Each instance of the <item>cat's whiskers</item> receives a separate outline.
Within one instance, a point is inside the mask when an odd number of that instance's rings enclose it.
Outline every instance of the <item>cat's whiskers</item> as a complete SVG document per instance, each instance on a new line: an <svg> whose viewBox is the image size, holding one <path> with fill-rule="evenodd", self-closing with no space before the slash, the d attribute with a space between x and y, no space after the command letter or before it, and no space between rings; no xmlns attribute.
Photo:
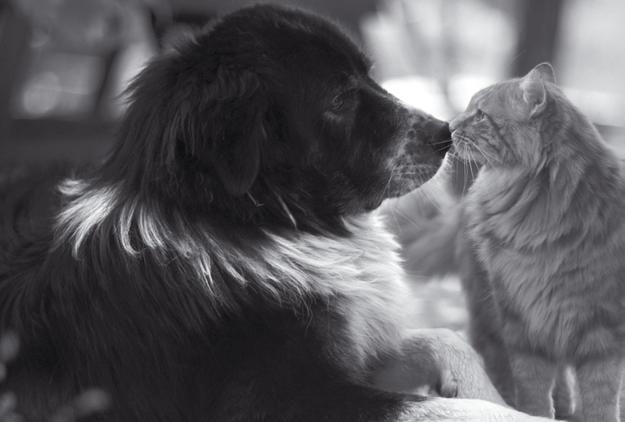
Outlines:
<svg viewBox="0 0 625 422"><path fill-rule="evenodd" d="M422 218L417 218L413 217L406 212L401 210L397 205L393 209L394 217L397 223L398 223L397 217L398 215L402 218L409 222L413 227L420 229L425 225L425 223ZM420 190L416 190L415 193L420 192Z"/></svg>
<svg viewBox="0 0 625 422"><path fill-rule="evenodd" d="M434 207L437 211L441 211L441 203L431 191L427 189L418 189L415 191L415 195L425 202L426 202Z"/></svg>
<svg viewBox="0 0 625 422"><path fill-rule="evenodd" d="M472 149L470 152L470 160L468 161L468 165L471 176L471 184L475 179L475 175L473 171L473 165L475 161L475 159L473 155L474 151Z"/></svg>
<svg viewBox="0 0 625 422"><path fill-rule="evenodd" d="M468 143L469 144L475 143L473 141L473 140L466 136L462 134L458 133L454 133L454 140L456 140Z"/></svg>
<svg viewBox="0 0 625 422"><path fill-rule="evenodd" d="M492 166L493 164L490 159L487 155L482 148L481 149L477 143L475 143L474 146L475 150L479 152L489 166Z"/></svg>
<svg viewBox="0 0 625 422"><path fill-rule="evenodd" d="M470 188L472 184L475 179L475 172L474 174L473 166L476 162L475 155L474 156L475 151L471 149L468 149L468 152L469 158L466 162L466 166L468 166L468 170L469 172L471 177L470 182L468 181L466 182L470 183L470 184L467 189Z"/></svg>
<svg viewBox="0 0 625 422"><path fill-rule="evenodd" d="M468 150L467 146L465 142L461 142L461 143L463 150L463 157L462 155L463 161L462 165L463 169L463 180L462 195L466 194L467 188L468 173L467 170L467 163L466 154Z"/></svg>

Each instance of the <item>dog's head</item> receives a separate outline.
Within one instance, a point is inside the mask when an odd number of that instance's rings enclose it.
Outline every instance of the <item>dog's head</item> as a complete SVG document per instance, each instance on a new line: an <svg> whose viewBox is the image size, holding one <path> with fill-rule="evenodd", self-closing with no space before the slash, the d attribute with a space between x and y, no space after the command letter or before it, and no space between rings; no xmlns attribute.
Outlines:
<svg viewBox="0 0 625 422"><path fill-rule="evenodd" d="M109 175L164 193L174 203L181 203L190 209L219 213L222 217L315 227L377 207L384 198L402 195L416 188L436 172L449 145L448 124L419 111L407 108L369 77L370 63L357 47L334 25L316 16L297 10L264 5L244 9L227 16L172 53L158 58L143 71L131 88L131 103L122 128L122 140L108 164Z"/></svg>

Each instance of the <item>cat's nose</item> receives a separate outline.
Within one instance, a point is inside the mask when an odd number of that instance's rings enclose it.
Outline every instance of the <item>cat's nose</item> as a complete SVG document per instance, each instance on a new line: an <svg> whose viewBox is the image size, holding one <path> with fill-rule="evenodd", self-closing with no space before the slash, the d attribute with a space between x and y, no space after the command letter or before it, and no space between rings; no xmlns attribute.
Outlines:
<svg viewBox="0 0 625 422"><path fill-rule="evenodd" d="M449 128L451 132L453 132L458 128L460 121L461 120L457 118L453 118L449 123Z"/></svg>

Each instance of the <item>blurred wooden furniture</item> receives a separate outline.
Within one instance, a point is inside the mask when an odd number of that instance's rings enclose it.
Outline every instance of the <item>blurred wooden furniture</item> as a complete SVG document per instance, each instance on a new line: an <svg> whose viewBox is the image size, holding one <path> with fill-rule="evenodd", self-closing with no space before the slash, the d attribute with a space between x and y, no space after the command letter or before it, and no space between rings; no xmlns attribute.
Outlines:
<svg viewBox="0 0 625 422"><path fill-rule="evenodd" d="M511 70L512 76L520 76L526 74L537 64L543 62L553 62L557 49L558 36L564 4L564 0L516 0L518 10L516 15L520 17L519 26L519 35L517 47L517 53Z"/></svg>

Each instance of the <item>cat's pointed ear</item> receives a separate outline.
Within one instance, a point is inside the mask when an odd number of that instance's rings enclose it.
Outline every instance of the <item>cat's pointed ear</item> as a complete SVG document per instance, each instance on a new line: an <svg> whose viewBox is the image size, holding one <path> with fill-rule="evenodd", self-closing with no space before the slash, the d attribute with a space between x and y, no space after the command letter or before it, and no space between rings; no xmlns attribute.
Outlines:
<svg viewBox="0 0 625 422"><path fill-rule="evenodd" d="M547 101L547 94L545 86L545 82L555 82L555 78L553 72L553 68L547 63L540 63L525 76L521 79L520 86L522 93L524 102L526 103L529 109L529 114L530 118L540 114L544 111Z"/></svg>
<svg viewBox="0 0 625 422"><path fill-rule="evenodd" d="M537 65L530 71L528 75L534 73L536 77L540 77L544 81L552 83L556 83L555 71L549 62L544 62Z"/></svg>

